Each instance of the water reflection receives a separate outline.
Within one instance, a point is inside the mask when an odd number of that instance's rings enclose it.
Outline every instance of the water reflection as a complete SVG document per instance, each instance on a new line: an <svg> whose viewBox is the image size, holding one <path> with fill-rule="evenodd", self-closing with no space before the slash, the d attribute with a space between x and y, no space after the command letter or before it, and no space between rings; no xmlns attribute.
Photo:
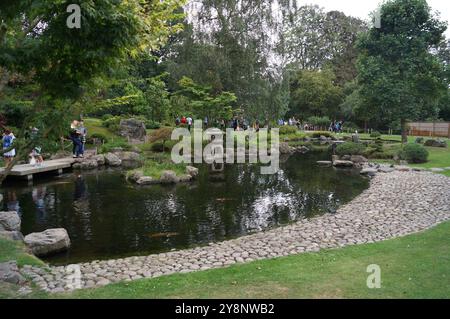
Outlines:
<svg viewBox="0 0 450 319"><path fill-rule="evenodd" d="M305 157L292 157L283 164L280 173L276 175L260 175L258 165L239 165L227 166L218 182L211 182L211 177L206 167L201 169L199 179L195 183L168 187L159 186L137 187L125 183L122 174L116 171L103 171L69 175L62 179L43 181L32 187L9 186L3 191L7 208L22 212L22 229L25 234L55 227L67 228L72 241L72 248L65 254L51 257L49 261L55 263L69 263L79 261L167 251L174 248L183 248L239 236L292 222L298 219L329 211L350 200L368 186L367 180L361 178L357 172L328 169L315 169L315 161L322 159L321 155L310 155Z"/></svg>

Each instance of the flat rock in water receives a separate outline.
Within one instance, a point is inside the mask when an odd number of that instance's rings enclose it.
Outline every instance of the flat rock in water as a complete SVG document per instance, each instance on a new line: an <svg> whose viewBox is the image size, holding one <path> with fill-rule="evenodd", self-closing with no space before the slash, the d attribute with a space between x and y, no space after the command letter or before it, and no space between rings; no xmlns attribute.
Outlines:
<svg viewBox="0 0 450 319"><path fill-rule="evenodd" d="M330 167L334 164L330 161L317 161L317 163L319 166L326 167Z"/></svg>
<svg viewBox="0 0 450 319"><path fill-rule="evenodd" d="M0 212L0 231L20 231L21 224L21 220L17 212L11 211L7 212Z"/></svg>
<svg viewBox="0 0 450 319"><path fill-rule="evenodd" d="M56 229L49 229L43 232L36 233L32 233L26 236L24 240L26 245L31 249L32 253L38 256L44 256L60 252L66 250L70 247L70 240L67 231L63 228Z"/></svg>

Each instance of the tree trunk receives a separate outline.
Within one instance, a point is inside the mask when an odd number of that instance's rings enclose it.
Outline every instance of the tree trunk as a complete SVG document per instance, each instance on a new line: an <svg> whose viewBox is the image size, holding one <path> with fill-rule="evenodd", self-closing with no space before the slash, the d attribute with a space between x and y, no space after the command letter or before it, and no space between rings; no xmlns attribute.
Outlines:
<svg viewBox="0 0 450 319"><path fill-rule="evenodd" d="M401 119L401 130L402 140L402 144L406 144L408 141L407 123L405 119Z"/></svg>

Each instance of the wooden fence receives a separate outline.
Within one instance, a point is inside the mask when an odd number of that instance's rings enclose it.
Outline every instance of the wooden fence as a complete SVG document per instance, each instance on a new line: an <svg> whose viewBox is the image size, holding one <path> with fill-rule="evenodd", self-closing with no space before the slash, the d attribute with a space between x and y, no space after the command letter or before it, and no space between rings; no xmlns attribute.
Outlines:
<svg viewBox="0 0 450 319"><path fill-rule="evenodd" d="M408 123L409 131L409 136L417 136L438 137L446 137L450 138L450 122L415 122L413 123Z"/></svg>

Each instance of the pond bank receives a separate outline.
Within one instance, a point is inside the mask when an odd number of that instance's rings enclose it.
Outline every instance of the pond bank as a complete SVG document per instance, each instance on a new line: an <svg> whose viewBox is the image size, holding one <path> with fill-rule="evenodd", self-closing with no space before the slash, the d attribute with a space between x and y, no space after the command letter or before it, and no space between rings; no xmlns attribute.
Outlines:
<svg viewBox="0 0 450 319"><path fill-rule="evenodd" d="M300 221L291 225L219 243L213 243L208 246L147 256L126 258L77 264L81 272L81 288L100 286L115 282L162 276L174 273L183 273L222 267L234 264L307 252L328 248L335 248L351 245L376 242L417 232L427 229L450 218L450 178L426 172L408 172L396 171L391 173L379 174L372 179L370 188L348 204L338 209L337 213ZM50 268L46 270L25 265L23 272L32 278L35 283L44 290L52 292L60 292L68 289L67 284L69 274L64 266Z"/></svg>

